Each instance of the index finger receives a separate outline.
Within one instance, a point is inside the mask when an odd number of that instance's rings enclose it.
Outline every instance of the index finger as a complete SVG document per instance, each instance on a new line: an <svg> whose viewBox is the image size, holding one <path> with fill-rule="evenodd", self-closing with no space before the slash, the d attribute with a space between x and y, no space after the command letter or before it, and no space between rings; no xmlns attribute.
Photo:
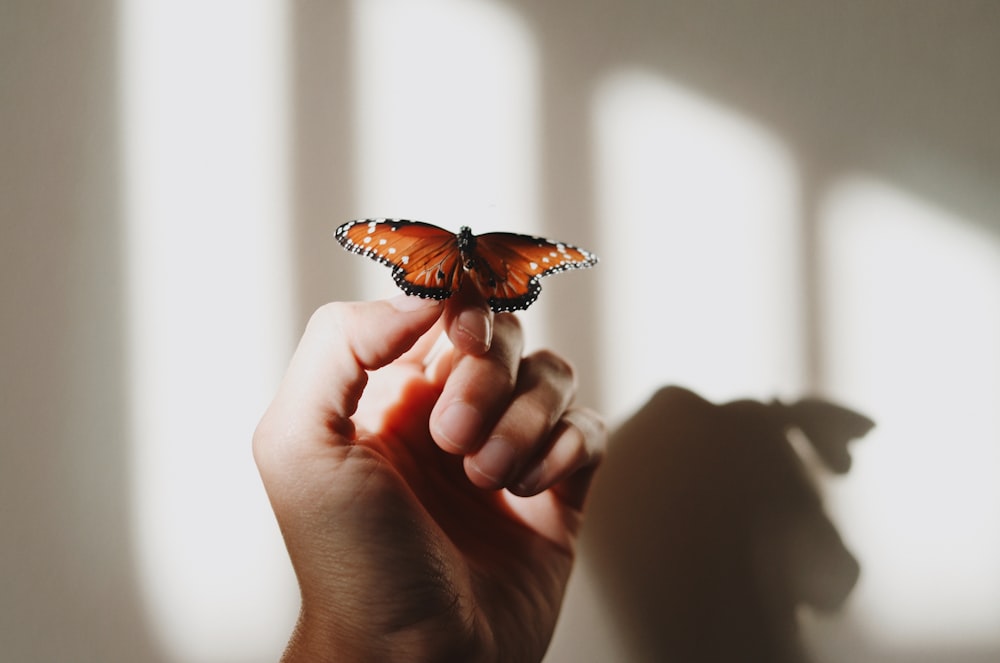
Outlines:
<svg viewBox="0 0 1000 663"><path fill-rule="evenodd" d="M310 444L314 449L350 443L354 435L354 426L351 420L368 380L367 372L388 364L409 349L438 319L442 310L440 302L404 296L373 302L336 303L325 305L313 314L274 399L262 419L254 436L254 453L265 462L277 455L289 459L307 455Z"/></svg>

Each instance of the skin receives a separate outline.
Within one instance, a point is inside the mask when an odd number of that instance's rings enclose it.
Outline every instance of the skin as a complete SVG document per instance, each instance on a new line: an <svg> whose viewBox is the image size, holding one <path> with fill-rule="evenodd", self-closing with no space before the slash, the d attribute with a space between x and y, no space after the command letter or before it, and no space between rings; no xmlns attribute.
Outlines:
<svg viewBox="0 0 1000 663"><path fill-rule="evenodd" d="M549 350L523 356L523 331L513 314L492 314L481 304L460 294L446 303L404 296L377 302L329 304L311 318L276 396L254 434L254 454L298 579L302 598L299 621L282 660L286 663L336 661L540 661L549 643L571 569L586 496L607 437L599 415L573 405L576 383L570 364ZM442 331L452 342L440 351Z"/></svg>

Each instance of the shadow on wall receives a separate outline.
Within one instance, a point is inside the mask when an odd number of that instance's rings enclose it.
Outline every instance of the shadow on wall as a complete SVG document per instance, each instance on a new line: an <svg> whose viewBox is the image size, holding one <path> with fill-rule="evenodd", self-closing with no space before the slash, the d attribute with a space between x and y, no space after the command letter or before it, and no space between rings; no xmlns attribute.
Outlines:
<svg viewBox="0 0 1000 663"><path fill-rule="evenodd" d="M866 417L824 401L804 400L791 405L740 401L717 406L682 388L663 388L612 436L610 454L595 486L584 544L607 602L629 644L632 661L739 662L799 663L808 660L797 633L796 609L803 604L825 611L840 606L853 587L861 570L826 514L804 463L789 440L789 431L799 430L826 469L843 474L851 465L846 443L867 433L874 424Z"/></svg>

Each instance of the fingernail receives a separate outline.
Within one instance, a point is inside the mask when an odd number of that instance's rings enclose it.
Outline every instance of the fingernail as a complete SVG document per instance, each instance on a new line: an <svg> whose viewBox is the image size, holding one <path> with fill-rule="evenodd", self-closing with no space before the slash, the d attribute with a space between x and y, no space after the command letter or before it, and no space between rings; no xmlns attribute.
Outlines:
<svg viewBox="0 0 1000 663"><path fill-rule="evenodd" d="M492 338L492 326L490 316L484 311L477 309L465 309L459 315L457 321L457 326L459 330L467 336L484 351L488 350L491 344Z"/></svg>
<svg viewBox="0 0 1000 663"><path fill-rule="evenodd" d="M396 309L401 312L409 312L434 307L438 307L442 305L442 301L429 298L423 298L422 297L405 295L398 295L389 299L388 302Z"/></svg>
<svg viewBox="0 0 1000 663"><path fill-rule="evenodd" d="M435 428L436 437L445 442L456 453L461 453L475 441L483 425L483 417L477 409L467 403L459 401L451 404L446 408L437 421Z"/></svg>
<svg viewBox="0 0 1000 663"><path fill-rule="evenodd" d="M538 463L531 469L527 473L518 484L514 492L519 495L526 496L536 494L540 481L544 473L546 464L544 459Z"/></svg>
<svg viewBox="0 0 1000 663"><path fill-rule="evenodd" d="M494 482L501 487L512 470L515 459L515 449L505 438L495 437L487 441L480 451L470 459L470 463L480 474Z"/></svg>

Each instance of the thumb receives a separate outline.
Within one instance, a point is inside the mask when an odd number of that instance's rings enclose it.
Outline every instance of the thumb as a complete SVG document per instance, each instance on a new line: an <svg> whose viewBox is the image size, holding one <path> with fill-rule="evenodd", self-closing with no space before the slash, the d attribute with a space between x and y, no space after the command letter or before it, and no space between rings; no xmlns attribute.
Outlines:
<svg viewBox="0 0 1000 663"><path fill-rule="evenodd" d="M392 299L372 302L332 303L319 308L310 319L276 395L254 434L254 453L260 466L268 465L278 456L287 461L304 460L321 448L351 443L355 428L350 420L367 383L367 371L382 367L399 357L433 326L443 310L442 302L407 296L400 296Z"/></svg>

